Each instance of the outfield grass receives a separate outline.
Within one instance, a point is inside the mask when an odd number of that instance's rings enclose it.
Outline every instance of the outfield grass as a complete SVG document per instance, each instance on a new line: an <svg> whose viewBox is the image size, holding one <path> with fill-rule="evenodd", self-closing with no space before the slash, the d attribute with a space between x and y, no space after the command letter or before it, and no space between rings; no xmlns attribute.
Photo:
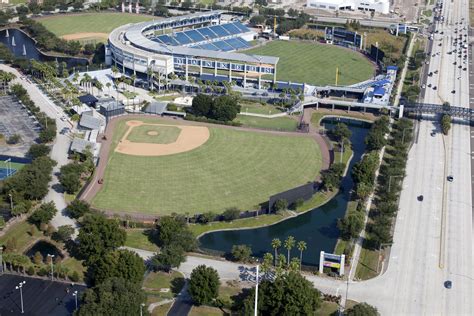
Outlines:
<svg viewBox="0 0 474 316"><path fill-rule="evenodd" d="M304 42L292 41L272 41L263 46L247 50L244 53L275 56L280 58L277 66L277 80L297 82L303 82L318 85L335 84L336 74L336 68L339 68L339 76L338 85L345 85L352 84L366 80L372 77L374 69L370 61L360 54L350 50L336 46Z"/></svg>
<svg viewBox="0 0 474 316"><path fill-rule="evenodd" d="M161 126L143 125L141 126L137 126L133 128L127 138L130 142L145 143L168 144L175 142L179 135L181 131L178 127L170 126ZM150 133L156 133L156 135L150 135Z"/></svg>
<svg viewBox="0 0 474 316"><path fill-rule="evenodd" d="M102 189L91 202L95 208L134 213L144 213L165 215L173 212L194 214L208 211L221 212L226 208L235 206L243 210L256 208L259 204L268 200L269 196L315 179L321 167L321 154L317 143L310 137L280 135L258 132L251 132L225 128L211 127L209 140L203 145L191 151L167 156L152 157L134 156L112 152L109 159ZM113 140L116 145L126 130L125 119L118 124ZM144 122L170 124L170 120L148 119L143 118Z"/></svg>
<svg viewBox="0 0 474 316"><path fill-rule="evenodd" d="M70 34L83 33L109 33L114 29L122 25L130 23L134 23L152 20L154 18L150 16L122 13L86 13L88 14L60 15L56 15L38 19L37 21L41 23L50 31L59 36Z"/></svg>
<svg viewBox="0 0 474 316"><path fill-rule="evenodd" d="M238 115L234 121L242 124L242 126L255 128L259 128L272 130L285 131L296 131L298 125L297 121L289 117L266 118L258 117L243 115Z"/></svg>

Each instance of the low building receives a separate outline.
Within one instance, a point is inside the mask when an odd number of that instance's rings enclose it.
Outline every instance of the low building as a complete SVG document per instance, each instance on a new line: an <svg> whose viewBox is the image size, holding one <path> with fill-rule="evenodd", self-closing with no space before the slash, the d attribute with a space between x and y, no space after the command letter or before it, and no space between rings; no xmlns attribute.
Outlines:
<svg viewBox="0 0 474 316"><path fill-rule="evenodd" d="M71 141L70 151L82 154L84 154L87 150L94 154L96 151L97 143L89 141L84 139L78 138L74 138L72 142ZM96 156L95 154L94 157Z"/></svg>
<svg viewBox="0 0 474 316"><path fill-rule="evenodd" d="M105 118L100 114L97 111L93 110L94 111L85 112L83 113L79 122L79 126L84 129L89 130L98 130L101 134L105 128Z"/></svg>
<svg viewBox="0 0 474 316"><path fill-rule="evenodd" d="M85 104L91 107L95 107L98 100L97 98L90 94L86 94L78 97L79 101L83 104Z"/></svg>
<svg viewBox="0 0 474 316"><path fill-rule="evenodd" d="M107 99L102 99L97 102L97 106L100 113L102 115L106 118L107 121L111 118L115 116L122 115L125 113L125 108L123 104L123 103L111 98Z"/></svg>
<svg viewBox="0 0 474 316"><path fill-rule="evenodd" d="M376 12L384 14L389 14L390 8L390 0L307 0L307 8L313 8L318 9L335 11L342 10L354 10Z"/></svg>

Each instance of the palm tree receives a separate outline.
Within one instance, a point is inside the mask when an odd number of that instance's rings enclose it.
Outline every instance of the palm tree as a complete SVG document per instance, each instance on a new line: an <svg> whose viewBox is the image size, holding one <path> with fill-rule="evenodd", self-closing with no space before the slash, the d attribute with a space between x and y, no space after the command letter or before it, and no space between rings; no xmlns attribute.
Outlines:
<svg viewBox="0 0 474 316"><path fill-rule="evenodd" d="M110 96L110 92L111 84L112 83L108 82L107 81L106 86L108 89L109 94Z"/></svg>
<svg viewBox="0 0 474 316"><path fill-rule="evenodd" d="M116 75L119 71L117 66L115 65L114 64L111 68L112 74L113 72L113 77L116 78Z"/></svg>
<svg viewBox="0 0 474 316"><path fill-rule="evenodd" d="M287 250L287 263L289 266L290 260L290 251L295 245L295 240L293 236L288 236L284 243L284 246Z"/></svg>
<svg viewBox="0 0 474 316"><path fill-rule="evenodd" d="M132 73L131 78L133 85L134 89L133 90L135 93L135 83L137 78L136 74L133 74Z"/></svg>
<svg viewBox="0 0 474 316"><path fill-rule="evenodd" d="M274 238L271 243L273 250L274 248L275 255L275 257L274 255L275 261L278 257L278 248L280 248L282 243L281 244L281 240L277 238ZM276 261L275 264L276 266Z"/></svg>
<svg viewBox="0 0 474 316"><path fill-rule="evenodd" d="M305 241L299 241L297 244L297 248L300 252L300 267L301 269L302 261L302 252L307 249L307 245Z"/></svg>

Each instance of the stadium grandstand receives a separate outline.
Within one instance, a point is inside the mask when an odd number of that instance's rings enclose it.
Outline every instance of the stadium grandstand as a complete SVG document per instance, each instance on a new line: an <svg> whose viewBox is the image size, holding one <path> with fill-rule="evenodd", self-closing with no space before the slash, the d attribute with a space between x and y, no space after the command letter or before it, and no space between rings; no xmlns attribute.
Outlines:
<svg viewBox="0 0 474 316"><path fill-rule="evenodd" d="M145 75L151 72L167 75L173 73L184 76L185 80L191 75L197 78L222 77L229 81L234 80L245 86L248 81L256 82L260 88L262 76L267 75L273 76L273 82L276 82L276 68L278 61L278 57L244 54L237 51L251 47L249 42L255 38L256 33L238 21L223 23L221 19L222 11L209 11L164 19L121 26L110 33L106 50L106 63L110 65L115 64L125 72L132 72L138 75Z"/></svg>

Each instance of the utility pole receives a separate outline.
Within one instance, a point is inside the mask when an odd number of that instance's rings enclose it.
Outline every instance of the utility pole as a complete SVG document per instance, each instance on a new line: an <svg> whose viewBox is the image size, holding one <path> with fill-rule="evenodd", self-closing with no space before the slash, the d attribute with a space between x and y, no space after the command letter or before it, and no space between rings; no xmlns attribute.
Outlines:
<svg viewBox="0 0 474 316"><path fill-rule="evenodd" d="M10 200L10 205L12 211L13 209L14 204L13 206L13 200L12 195L10 192L8 195Z"/></svg>

